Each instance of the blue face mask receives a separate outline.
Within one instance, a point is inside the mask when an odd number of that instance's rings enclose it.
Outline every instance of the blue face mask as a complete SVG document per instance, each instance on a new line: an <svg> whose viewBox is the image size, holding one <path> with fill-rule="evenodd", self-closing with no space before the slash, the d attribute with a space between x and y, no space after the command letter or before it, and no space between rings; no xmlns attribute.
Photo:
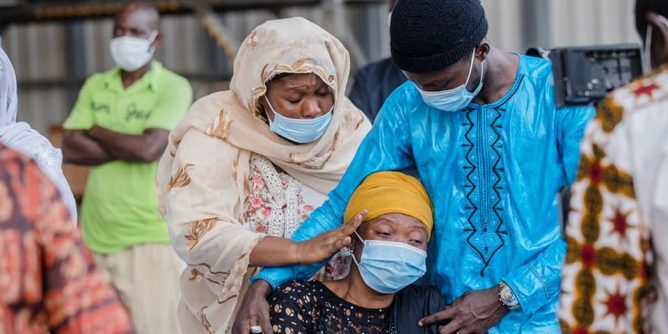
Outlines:
<svg viewBox="0 0 668 334"><path fill-rule="evenodd" d="M305 144L313 142L320 138L327 129L332 119L333 107L325 114L316 118L308 119L295 119L285 117L277 113L265 95L265 99L274 114L274 120L269 119L270 125L270 129L275 133L288 140L301 144Z"/></svg>
<svg viewBox="0 0 668 334"><path fill-rule="evenodd" d="M480 82L474 92L471 92L466 88L469 82L471 75L473 66L473 62L475 54L475 49L471 58L471 63L466 82L462 85L453 89L432 92L430 91L424 91L418 88L423 100L427 105L439 110L453 112L463 109L468 106L471 102L479 93L483 87L484 69L484 60L482 63L482 72Z"/></svg>
<svg viewBox="0 0 668 334"><path fill-rule="evenodd" d="M375 240L364 240L355 232L358 238L364 243L364 247L360 262L358 263L355 256L351 254L354 261L358 268L363 281L372 289L380 293L387 294L395 293L416 281L424 275L426 271L426 261L427 255L425 251L400 242L396 242Z"/></svg>

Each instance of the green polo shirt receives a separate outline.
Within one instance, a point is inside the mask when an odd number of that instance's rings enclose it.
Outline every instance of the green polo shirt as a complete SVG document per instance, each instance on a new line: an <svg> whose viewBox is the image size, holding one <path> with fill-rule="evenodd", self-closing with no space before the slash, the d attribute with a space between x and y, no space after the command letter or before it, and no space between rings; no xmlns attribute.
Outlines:
<svg viewBox="0 0 668 334"><path fill-rule="evenodd" d="M159 216L157 191L154 180L158 162L144 163L117 160L94 167L89 176L80 214L80 223L83 237L86 244L93 252L105 254L114 253L139 244L152 243L170 243L166 222ZM87 80L81 90L77 101L70 115L64 124L64 128L70 130L86 130L97 125L119 133L135 135L142 134L145 129L156 128L171 130L181 121L192 102L192 88L186 79L166 69L155 60L149 72L127 89L123 89L119 68L97 74Z"/></svg>

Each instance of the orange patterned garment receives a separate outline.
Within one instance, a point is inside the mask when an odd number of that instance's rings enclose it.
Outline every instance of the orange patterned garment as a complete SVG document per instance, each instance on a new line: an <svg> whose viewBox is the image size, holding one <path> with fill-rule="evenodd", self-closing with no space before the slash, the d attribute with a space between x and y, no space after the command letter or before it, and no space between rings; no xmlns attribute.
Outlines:
<svg viewBox="0 0 668 334"><path fill-rule="evenodd" d="M71 221L68 210L55 187L34 162L14 151L0 145L0 334L64 333L134 333L129 317L117 298L115 292L95 267L90 253L86 250L74 225Z"/></svg>

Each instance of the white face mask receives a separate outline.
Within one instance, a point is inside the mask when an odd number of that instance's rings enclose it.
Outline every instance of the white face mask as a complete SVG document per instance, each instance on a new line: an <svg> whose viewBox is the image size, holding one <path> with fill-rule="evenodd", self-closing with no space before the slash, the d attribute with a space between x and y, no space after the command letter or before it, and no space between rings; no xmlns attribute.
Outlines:
<svg viewBox="0 0 668 334"><path fill-rule="evenodd" d="M418 89L425 104L439 110L451 112L458 111L468 106L471 102L479 93L483 87L484 71L484 60L482 63L482 72L479 84L475 91L471 92L466 88L469 82L472 73L473 63L475 55L475 48L471 58L471 63L466 82L460 86L449 90L435 91L425 91L419 88Z"/></svg>
<svg viewBox="0 0 668 334"><path fill-rule="evenodd" d="M149 39L138 38L138 37L125 36L114 38L110 41L111 56L116 65L127 72L135 71L148 63L153 57L155 49L151 46L158 34L156 30L150 35Z"/></svg>

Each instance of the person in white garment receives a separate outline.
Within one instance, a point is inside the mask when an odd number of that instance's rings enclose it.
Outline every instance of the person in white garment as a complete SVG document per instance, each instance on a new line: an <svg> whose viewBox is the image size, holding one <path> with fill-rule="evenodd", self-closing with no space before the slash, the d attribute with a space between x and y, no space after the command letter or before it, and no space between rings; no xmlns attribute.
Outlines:
<svg viewBox="0 0 668 334"><path fill-rule="evenodd" d="M65 203L74 222L77 222L77 208L75 200L69 185L63 173L62 166L63 157L61 151L53 146L49 140L36 131L26 122L17 122L18 106L17 78L13 67L5 51L0 46L0 142L9 147L20 152L36 161L40 168L57 187L62 198Z"/></svg>

